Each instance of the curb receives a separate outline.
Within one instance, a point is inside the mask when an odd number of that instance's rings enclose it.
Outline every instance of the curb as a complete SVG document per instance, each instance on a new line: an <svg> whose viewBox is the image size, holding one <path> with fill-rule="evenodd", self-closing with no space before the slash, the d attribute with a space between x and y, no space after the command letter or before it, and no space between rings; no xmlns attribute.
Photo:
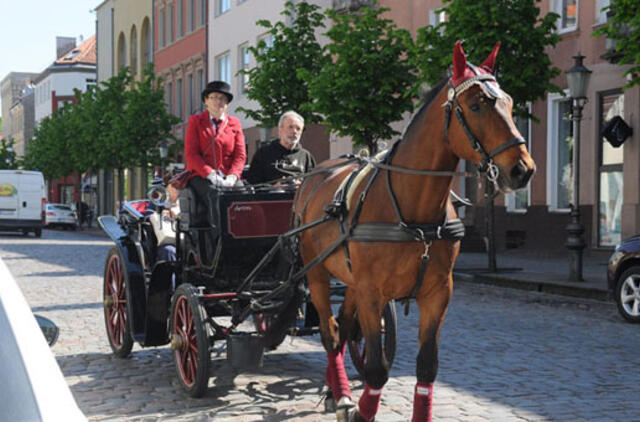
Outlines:
<svg viewBox="0 0 640 422"><path fill-rule="evenodd" d="M505 275L495 274L477 274L453 271L454 281L469 282L479 284L492 285L509 288L546 293L565 296L582 298L608 302L612 302L609 292L605 290L578 286L572 286L528 280Z"/></svg>

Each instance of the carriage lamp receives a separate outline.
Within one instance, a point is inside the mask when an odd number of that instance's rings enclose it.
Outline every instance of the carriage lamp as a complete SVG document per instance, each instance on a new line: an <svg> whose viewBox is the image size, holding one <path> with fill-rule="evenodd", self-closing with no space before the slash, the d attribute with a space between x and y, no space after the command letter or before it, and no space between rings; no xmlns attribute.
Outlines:
<svg viewBox="0 0 640 422"><path fill-rule="evenodd" d="M583 251L585 247L585 243L583 237L584 231L584 227L580 222L579 197L579 180L580 122L582 118L582 110L587 100L587 89L592 71L586 68L583 64L584 57L579 51L578 55L573 57L575 61L573 67L566 72L567 82L569 89L569 93L572 103L572 114L574 141L572 162L573 166L573 199L571 207L570 222L566 228L568 234L565 246L570 250L569 259L569 281L583 281L582 268L583 270Z"/></svg>
<svg viewBox="0 0 640 422"><path fill-rule="evenodd" d="M166 141L167 140L161 140L158 146L159 152L159 153L161 160L161 171L160 169L161 177L164 172L165 168L165 159L167 158L168 154L168 145Z"/></svg>

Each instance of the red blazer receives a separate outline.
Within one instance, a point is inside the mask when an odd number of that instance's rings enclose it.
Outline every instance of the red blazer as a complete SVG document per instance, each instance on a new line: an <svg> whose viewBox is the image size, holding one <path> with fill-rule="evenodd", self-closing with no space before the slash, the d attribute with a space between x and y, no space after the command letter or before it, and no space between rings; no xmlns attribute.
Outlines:
<svg viewBox="0 0 640 422"><path fill-rule="evenodd" d="M186 169L195 171L193 176L198 175L204 178L214 170L221 170L224 175L234 174L240 179L246 160L246 153L244 136L240 122L237 118L228 115L220 125L214 139L214 128L211 122L209 112L205 110L203 113L191 116L189 120L185 141L185 151Z"/></svg>

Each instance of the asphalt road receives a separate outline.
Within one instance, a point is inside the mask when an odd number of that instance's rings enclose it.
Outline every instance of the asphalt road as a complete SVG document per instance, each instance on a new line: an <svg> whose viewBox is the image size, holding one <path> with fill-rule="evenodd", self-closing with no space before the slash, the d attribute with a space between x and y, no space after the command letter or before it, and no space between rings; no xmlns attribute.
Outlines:
<svg viewBox="0 0 640 422"><path fill-rule="evenodd" d="M34 311L55 321L61 328L60 338L52 349L80 407L90 420L253 421L316 421L335 420L334 415L324 413L320 398L325 367L325 355L317 337L288 339L276 351L265 354L263 367L248 373L240 373L230 368L225 359L224 344L220 343L213 355L213 371L206 397L193 400L182 393L176 380L171 351L168 347L145 349L135 346L131 358L123 360L113 358L105 334L101 302L103 265L111 242L106 238L86 233L45 230L42 239L6 234L0 234L0 255L13 274ZM435 421L640 421L640 326L622 322L613 304L458 282L440 340L440 368L434 391ZM417 344L417 313L414 307L406 318L398 306L398 348L390 379L384 390L378 421L408 421L411 414ZM356 401L362 390L362 385L349 361L347 368Z"/></svg>

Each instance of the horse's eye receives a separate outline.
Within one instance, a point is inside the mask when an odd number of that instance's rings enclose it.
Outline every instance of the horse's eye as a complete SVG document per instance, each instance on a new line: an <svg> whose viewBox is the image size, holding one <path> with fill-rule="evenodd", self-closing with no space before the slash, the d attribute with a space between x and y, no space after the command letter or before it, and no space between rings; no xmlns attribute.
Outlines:
<svg viewBox="0 0 640 422"><path fill-rule="evenodd" d="M480 107L481 108L479 103L475 103L471 104L470 107L469 107L471 111L476 112L480 111Z"/></svg>

